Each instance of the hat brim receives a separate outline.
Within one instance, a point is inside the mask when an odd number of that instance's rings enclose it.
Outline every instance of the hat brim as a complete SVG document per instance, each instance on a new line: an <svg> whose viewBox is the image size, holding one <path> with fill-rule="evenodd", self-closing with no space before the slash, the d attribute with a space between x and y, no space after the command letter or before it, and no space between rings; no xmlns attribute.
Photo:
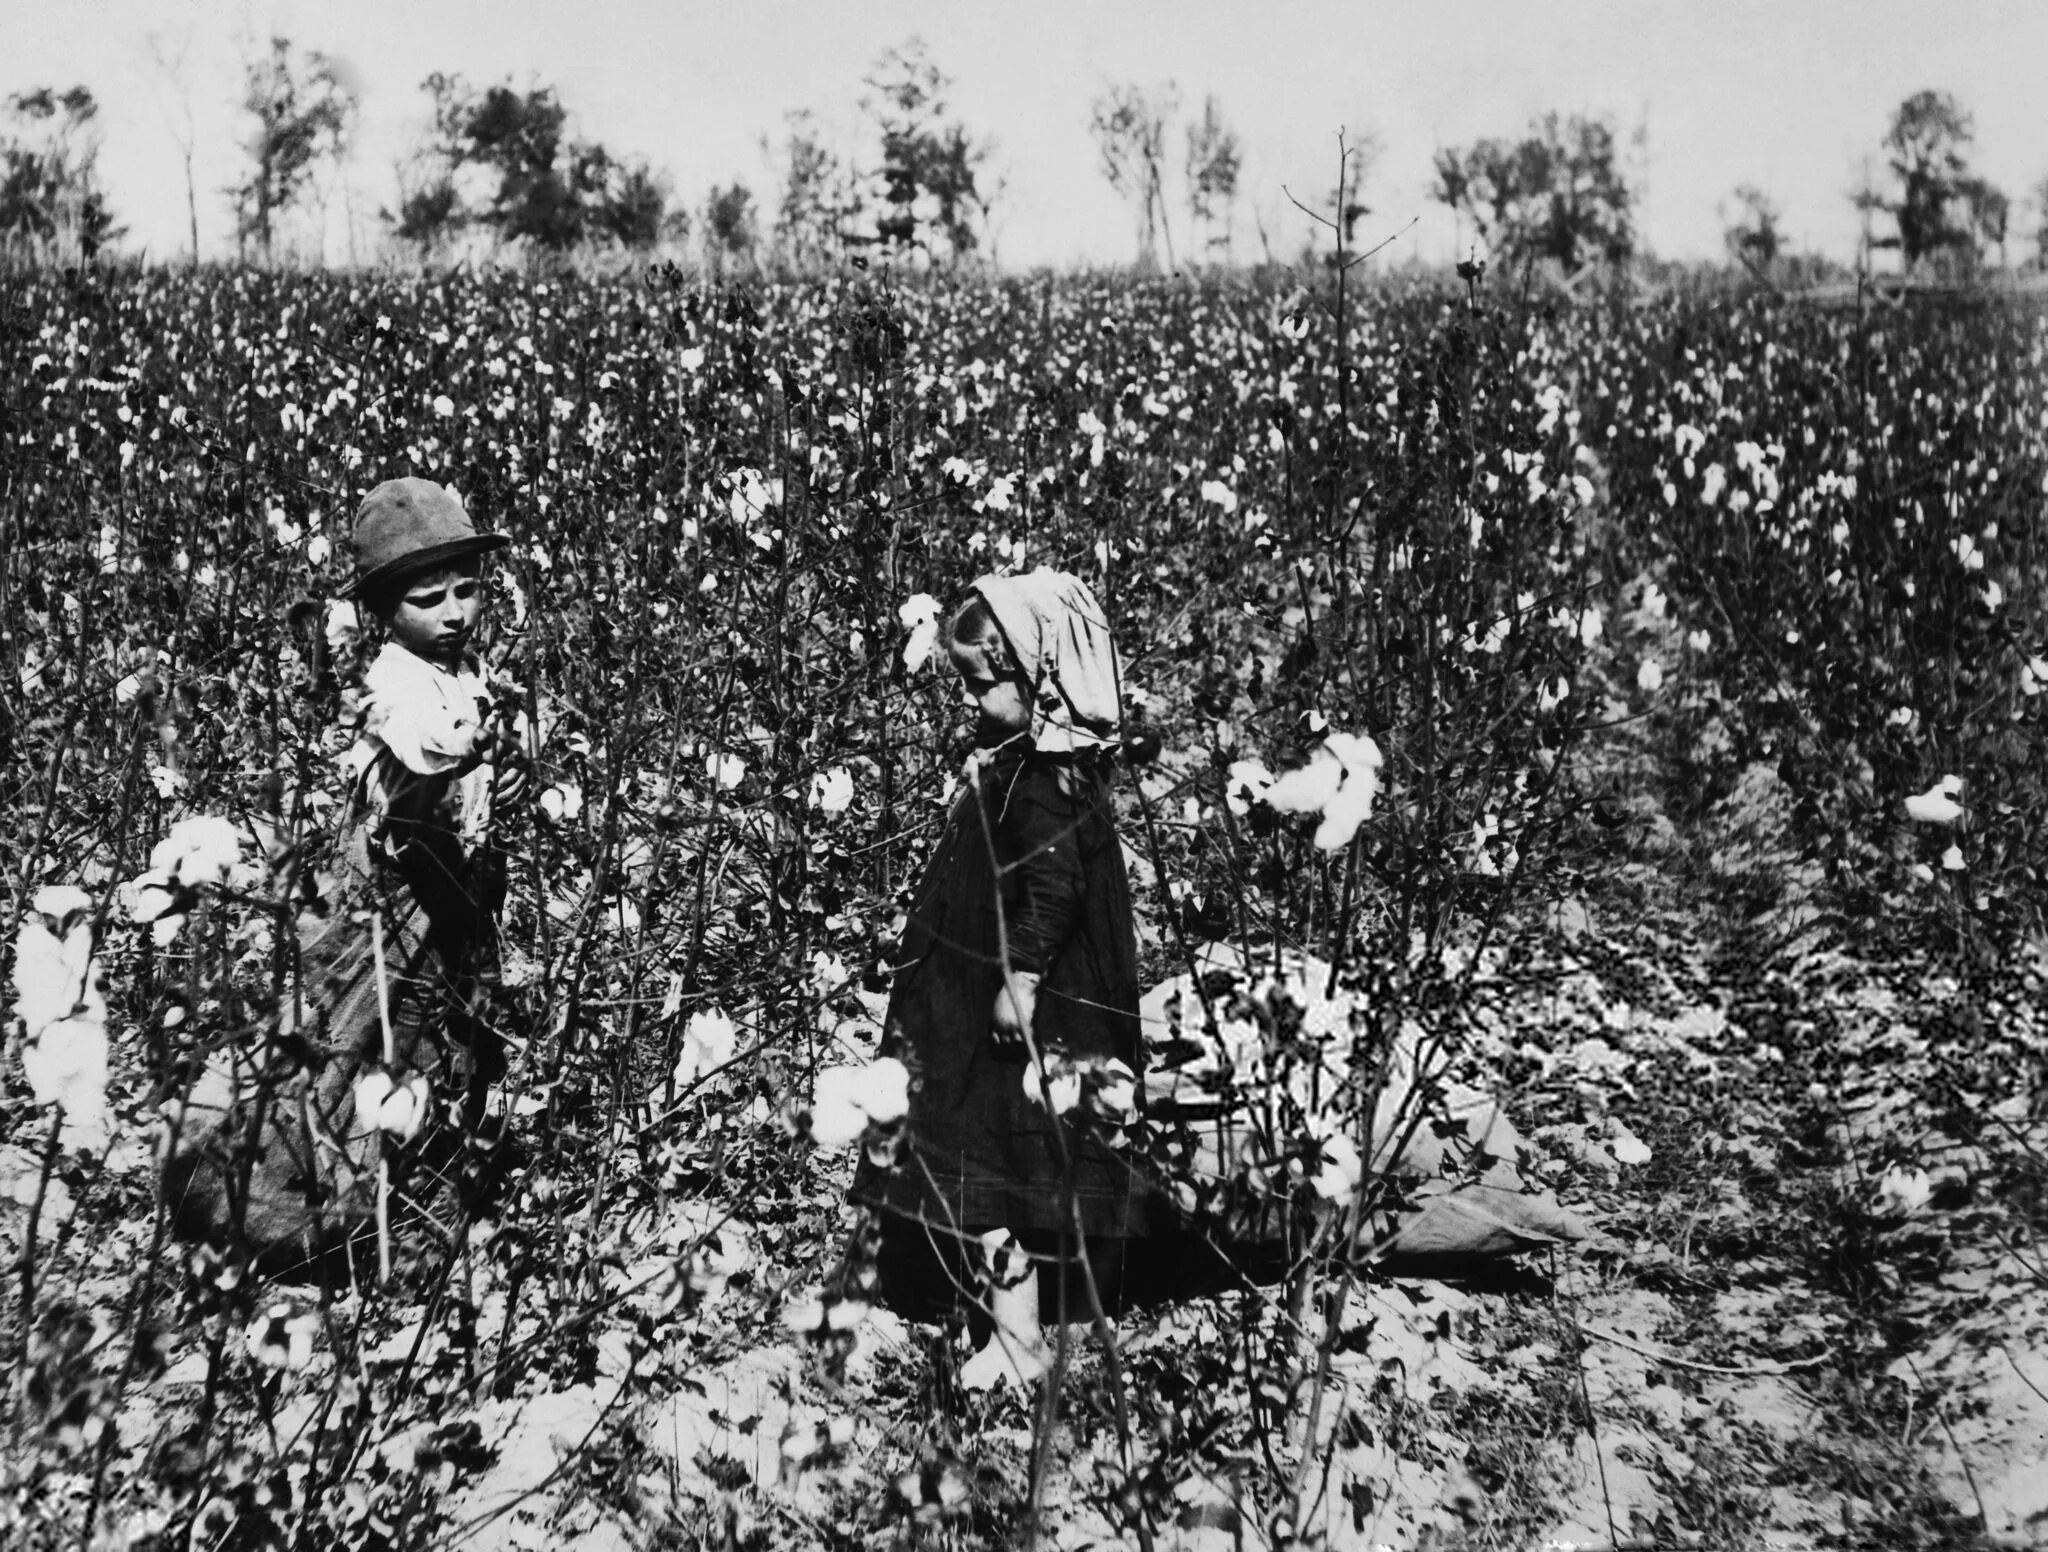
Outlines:
<svg viewBox="0 0 2048 1552"><path fill-rule="evenodd" d="M356 578L340 595L346 599L359 599L407 577L431 570L449 561L473 555L479 555L500 549L511 542L506 534L486 533L428 546L386 563Z"/></svg>

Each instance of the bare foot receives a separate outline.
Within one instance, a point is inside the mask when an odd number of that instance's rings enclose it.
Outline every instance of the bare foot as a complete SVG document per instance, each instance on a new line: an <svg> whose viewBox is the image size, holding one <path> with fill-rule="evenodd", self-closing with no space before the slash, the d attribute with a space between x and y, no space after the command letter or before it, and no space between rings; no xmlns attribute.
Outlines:
<svg viewBox="0 0 2048 1552"><path fill-rule="evenodd" d="M1052 1365L1052 1355L1037 1332L1027 1334L998 1330L983 1348L966 1361L960 1371L959 1380L964 1389L977 1392L988 1390L1006 1381L1013 1383L1021 1390L1025 1390L1048 1373Z"/></svg>

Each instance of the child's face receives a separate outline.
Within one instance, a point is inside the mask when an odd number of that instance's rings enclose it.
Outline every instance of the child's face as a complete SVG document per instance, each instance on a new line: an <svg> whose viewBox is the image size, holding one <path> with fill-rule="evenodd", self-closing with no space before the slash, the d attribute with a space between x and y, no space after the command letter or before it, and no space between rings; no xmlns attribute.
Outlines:
<svg viewBox="0 0 2048 1552"><path fill-rule="evenodd" d="M454 669L475 631L482 610L483 590L478 561L471 559L426 572L408 582L387 622L395 640L408 651L439 666Z"/></svg>
<svg viewBox="0 0 2048 1552"><path fill-rule="evenodd" d="M1030 731L1031 709L1028 690L1021 676L1004 665L1000 642L953 643L950 654L968 700L978 709L982 734L1005 737Z"/></svg>

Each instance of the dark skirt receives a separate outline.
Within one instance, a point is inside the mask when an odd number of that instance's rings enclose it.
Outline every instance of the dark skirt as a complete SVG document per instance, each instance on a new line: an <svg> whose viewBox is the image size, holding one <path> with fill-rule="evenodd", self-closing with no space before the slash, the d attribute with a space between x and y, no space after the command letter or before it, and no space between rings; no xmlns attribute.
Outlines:
<svg viewBox="0 0 2048 1552"><path fill-rule="evenodd" d="M1159 1203L1142 1178L1106 1138L1071 1118L1060 1128L1027 1091L1027 1057L997 1048L990 1019L1005 964L1042 975L1033 1034L1042 1051L1122 1060L1137 1074L1141 1064L1135 944L1129 886L1102 765L1026 754L990 757L964 786L919 884L888 1009L884 1048L912 1069L911 1101L901 1155L892 1167L862 1160L852 1197L883 1215L885 1297L892 1284L903 1293L891 1303L922 1303L911 1290L934 1278L942 1294L958 1273L941 1247L1007 1228L1036 1253L1055 1257L1061 1242L1124 1240L1150 1233Z"/></svg>

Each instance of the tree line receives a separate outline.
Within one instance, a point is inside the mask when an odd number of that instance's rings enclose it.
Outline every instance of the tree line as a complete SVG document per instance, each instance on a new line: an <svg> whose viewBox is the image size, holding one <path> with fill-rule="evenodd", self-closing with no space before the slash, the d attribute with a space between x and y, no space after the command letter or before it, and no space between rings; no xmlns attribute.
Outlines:
<svg viewBox="0 0 2048 1552"><path fill-rule="evenodd" d="M951 104L953 83L917 39L882 52L864 79L862 151L837 146L808 111L791 114L768 151L776 184L765 202L738 179L686 204L654 165L575 132L569 111L552 86L477 85L440 71L422 81L427 129L396 167L396 198L376 212L384 232L427 262L481 240L494 249L554 255L605 248L636 252L697 241L711 266L764 261L804 266L866 251L946 266L993 258L994 216L1005 188L992 169L993 143L973 133ZM1602 115L1548 113L1514 134L1437 151L1430 197L1457 215L1468 269L1489 264L1516 272L1538 264L1567 278L1626 265L1639 254L1640 146ZM2048 176L2030 192L2034 230L2014 232L2014 202L1973 167L1974 121L1952 94L1922 90L1901 102L1849 196L1861 217L1860 268L1878 251L1896 251L1905 272L1959 279L2009 264L2008 240L2032 241L2028 267L2048 270ZM1243 143L1214 94L1185 111L1175 84L1109 83L1088 106L1100 174L1131 211L1140 267L1235 262ZM341 168L357 143L361 90L340 61L277 36L244 67L242 175L225 190L241 258L275 258L291 216L309 207L323 229L331 194L354 200ZM95 255L124 234L98 178L99 105L87 87L19 91L0 114L0 246L18 253ZM1721 211L1728 260L1774 282L1809 275L1824 261L1792 251L1777 202L1746 184ZM1296 206L1352 243L1379 145L1347 142L1333 189ZM195 260L199 233L188 114L184 151ZM1274 258L1270 233L1254 218L1264 258Z"/></svg>

